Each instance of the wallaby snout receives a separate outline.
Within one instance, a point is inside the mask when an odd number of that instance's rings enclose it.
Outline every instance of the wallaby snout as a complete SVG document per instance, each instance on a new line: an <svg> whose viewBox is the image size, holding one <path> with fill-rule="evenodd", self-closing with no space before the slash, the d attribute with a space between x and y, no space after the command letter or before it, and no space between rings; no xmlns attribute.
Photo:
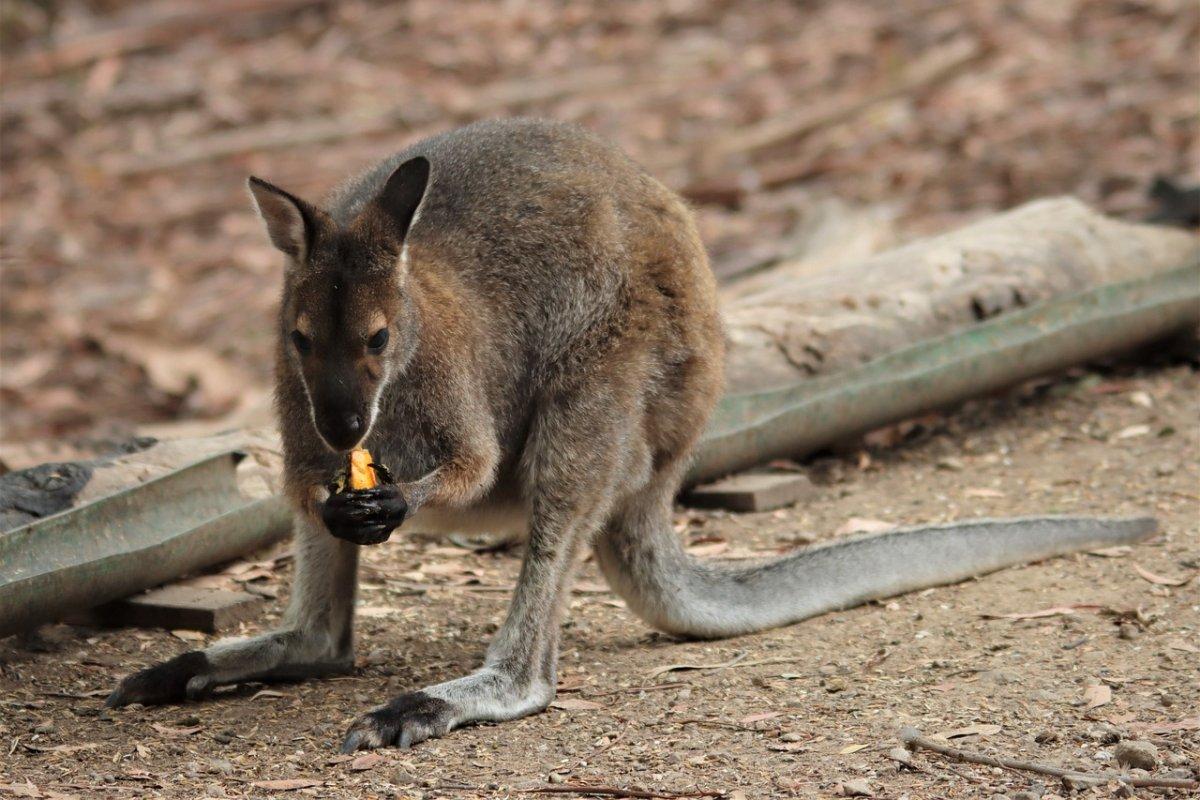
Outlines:
<svg viewBox="0 0 1200 800"><path fill-rule="evenodd" d="M371 411L365 398L359 397L359 393L354 390L355 383L343 376L335 374L319 382L312 389L312 413L317 432L329 447L336 451L349 451L359 444L366 434L372 421L370 417Z"/></svg>

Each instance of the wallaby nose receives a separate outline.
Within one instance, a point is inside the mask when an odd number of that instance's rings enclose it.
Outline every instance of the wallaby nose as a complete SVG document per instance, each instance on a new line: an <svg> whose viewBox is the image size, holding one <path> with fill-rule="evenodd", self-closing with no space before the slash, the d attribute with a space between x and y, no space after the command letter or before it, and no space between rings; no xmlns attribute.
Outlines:
<svg viewBox="0 0 1200 800"><path fill-rule="evenodd" d="M342 413L334 412L316 415L318 431L322 437L334 450L345 451L355 446L363 437L365 433L365 421L360 413Z"/></svg>

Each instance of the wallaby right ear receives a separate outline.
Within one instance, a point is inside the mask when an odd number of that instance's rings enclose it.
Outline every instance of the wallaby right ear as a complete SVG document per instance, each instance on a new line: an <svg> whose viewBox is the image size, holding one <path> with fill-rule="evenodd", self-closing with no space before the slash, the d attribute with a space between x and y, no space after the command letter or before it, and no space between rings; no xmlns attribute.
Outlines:
<svg viewBox="0 0 1200 800"><path fill-rule="evenodd" d="M411 225L415 218L428 186L431 168L429 160L422 156L416 156L399 165L388 179L377 201L391 222L391 232L397 242L403 242Z"/></svg>
<svg viewBox="0 0 1200 800"><path fill-rule="evenodd" d="M270 183L253 176L248 179L248 187L271 240L275 247L290 257L298 264L303 263L312 248L316 235L326 219L324 212Z"/></svg>

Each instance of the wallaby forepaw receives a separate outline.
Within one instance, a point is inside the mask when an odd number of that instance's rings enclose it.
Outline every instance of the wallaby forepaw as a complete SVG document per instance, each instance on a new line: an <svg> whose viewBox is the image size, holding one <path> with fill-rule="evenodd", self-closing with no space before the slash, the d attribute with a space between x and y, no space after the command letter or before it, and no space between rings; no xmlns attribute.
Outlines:
<svg viewBox="0 0 1200 800"><path fill-rule="evenodd" d="M374 488L341 492L331 495L321 508L322 521L333 536L358 545L370 545L382 543L389 538L393 530L404 522L408 514L408 505L400 488L393 484L383 484Z"/></svg>
<svg viewBox="0 0 1200 800"><path fill-rule="evenodd" d="M453 707L444 700L430 696L422 692L413 692L399 696L387 704L361 716L352 725L340 749L343 754L389 746L407 748L424 740L444 735L451 729L453 720Z"/></svg>
<svg viewBox="0 0 1200 800"><path fill-rule="evenodd" d="M106 707L117 707L135 703L150 705L178 702L203 695L210 687L211 683L207 678L210 671L210 663L202 651L189 651L165 662L139 671L123 679L104 702Z"/></svg>

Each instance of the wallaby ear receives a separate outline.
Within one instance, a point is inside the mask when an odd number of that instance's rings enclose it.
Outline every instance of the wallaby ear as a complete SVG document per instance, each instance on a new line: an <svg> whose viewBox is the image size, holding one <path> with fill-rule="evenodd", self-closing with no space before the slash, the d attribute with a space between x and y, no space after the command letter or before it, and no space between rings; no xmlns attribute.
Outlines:
<svg viewBox="0 0 1200 800"><path fill-rule="evenodd" d="M397 241L403 241L416 215L427 188L431 169L429 160L421 155L404 162L396 168L388 179L377 201L380 206L392 223L392 232Z"/></svg>
<svg viewBox="0 0 1200 800"><path fill-rule="evenodd" d="M275 247L292 258L298 264L303 262L311 250L314 239L324 218L323 212L291 194L268 182L252 176L248 180L248 187L271 240Z"/></svg>

